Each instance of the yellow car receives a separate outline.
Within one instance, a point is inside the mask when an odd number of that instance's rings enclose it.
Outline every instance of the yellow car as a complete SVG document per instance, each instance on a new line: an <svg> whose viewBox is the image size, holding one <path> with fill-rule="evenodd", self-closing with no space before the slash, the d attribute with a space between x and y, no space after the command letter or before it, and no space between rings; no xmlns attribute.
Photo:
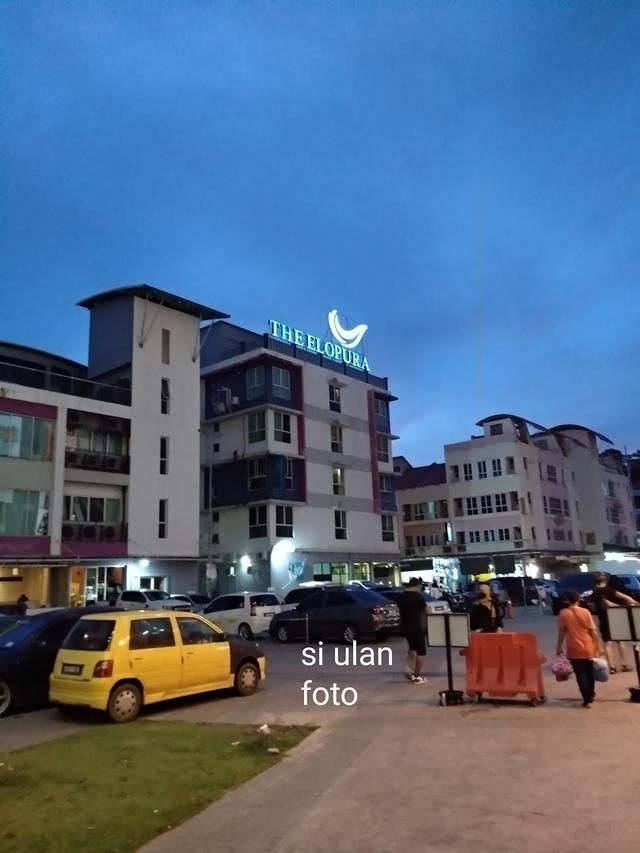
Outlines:
<svg viewBox="0 0 640 853"><path fill-rule="evenodd" d="M49 700L63 710L72 707L86 707L106 711L113 723L134 720L143 705L218 689L233 688L242 695L254 693L266 673L264 652L258 643L230 638L212 622L197 614L147 610L92 614L82 617L68 635L57 655L49 686Z"/></svg>

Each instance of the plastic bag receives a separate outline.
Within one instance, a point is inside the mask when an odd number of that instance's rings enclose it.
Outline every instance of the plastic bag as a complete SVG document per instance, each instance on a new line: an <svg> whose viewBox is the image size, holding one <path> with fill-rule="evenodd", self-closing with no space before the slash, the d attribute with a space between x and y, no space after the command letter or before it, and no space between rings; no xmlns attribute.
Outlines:
<svg viewBox="0 0 640 853"><path fill-rule="evenodd" d="M573 672L573 668L569 660L564 653L562 653L553 657L550 663L551 672L553 673L557 681L567 681L571 676Z"/></svg>
<svg viewBox="0 0 640 853"><path fill-rule="evenodd" d="M595 681L600 682L604 682L608 681L609 675L609 665L607 661L604 657L598 657L593 660L593 669Z"/></svg>

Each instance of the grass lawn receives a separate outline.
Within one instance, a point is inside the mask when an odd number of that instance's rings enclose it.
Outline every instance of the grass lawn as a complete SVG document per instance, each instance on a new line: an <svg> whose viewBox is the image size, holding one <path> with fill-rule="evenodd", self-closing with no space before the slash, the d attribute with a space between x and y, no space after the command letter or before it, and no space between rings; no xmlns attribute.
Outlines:
<svg viewBox="0 0 640 853"><path fill-rule="evenodd" d="M147 841L186 820L231 789L277 763L285 753L303 740L312 728L273 728L270 736L257 732L257 727L140 721L122 726L98 726L67 737L0 756L0 850L4 853L62 853L80 849L94 853L130 853ZM278 747L280 754L267 753L268 747ZM222 840L211 839L214 847Z"/></svg>

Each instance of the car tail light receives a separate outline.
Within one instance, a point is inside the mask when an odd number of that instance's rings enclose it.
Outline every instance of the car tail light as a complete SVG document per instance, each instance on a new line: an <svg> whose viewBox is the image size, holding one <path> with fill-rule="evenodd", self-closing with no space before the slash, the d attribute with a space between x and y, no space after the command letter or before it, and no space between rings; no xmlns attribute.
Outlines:
<svg viewBox="0 0 640 853"><path fill-rule="evenodd" d="M255 617L257 614L256 606L254 605L252 605L250 611L250 616Z"/></svg>
<svg viewBox="0 0 640 853"><path fill-rule="evenodd" d="M382 608L378 606L377 606L370 608L369 613L374 616L380 616L382 612Z"/></svg>
<svg viewBox="0 0 640 853"><path fill-rule="evenodd" d="M98 662L95 666L93 674L93 678L107 678L112 676L113 672L113 660L103 660Z"/></svg>

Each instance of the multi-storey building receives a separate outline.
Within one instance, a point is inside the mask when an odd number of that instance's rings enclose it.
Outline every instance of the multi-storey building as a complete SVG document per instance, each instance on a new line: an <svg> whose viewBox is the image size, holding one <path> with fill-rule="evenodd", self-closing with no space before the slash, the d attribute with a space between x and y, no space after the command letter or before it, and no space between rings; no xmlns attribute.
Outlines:
<svg viewBox="0 0 640 853"><path fill-rule="evenodd" d="M625 463L629 469L631 489L635 519L636 535L636 544L640 547L640 450L628 455L625 459Z"/></svg>
<svg viewBox="0 0 640 853"><path fill-rule="evenodd" d="M217 566L219 590L272 588L281 593L302 581L366 579L392 576L399 554L389 404L394 398L389 392L387 382L347 360L334 358L338 347L311 336L305 348L303 334L263 335L220 321L204 332L202 352L202 430L201 434L202 484L201 554Z"/></svg>
<svg viewBox="0 0 640 853"><path fill-rule="evenodd" d="M202 586L199 559L199 519L200 323L228 316L144 284L98 294L79 303L91 312L88 366L12 343L0 345L0 601L13 601L24 591L33 605L105 600L125 586L184 591Z"/></svg>
<svg viewBox="0 0 640 853"><path fill-rule="evenodd" d="M518 569L533 572L557 572L586 563L594 566L607 553L609 559L618 554L622 560L635 546L631 497L627 473L621 456L616 450L599 451L598 441L611 444L610 440L583 426L564 425L549 429L513 415L495 415L478 422L484 433L467 441L445 445L445 464L406 471L397 483L397 495L402 513L406 557L441 557L455 555L464 573L480 573L494 567L497 572ZM427 515L431 526L437 521L445 541L436 541L438 531L426 526Z"/></svg>

